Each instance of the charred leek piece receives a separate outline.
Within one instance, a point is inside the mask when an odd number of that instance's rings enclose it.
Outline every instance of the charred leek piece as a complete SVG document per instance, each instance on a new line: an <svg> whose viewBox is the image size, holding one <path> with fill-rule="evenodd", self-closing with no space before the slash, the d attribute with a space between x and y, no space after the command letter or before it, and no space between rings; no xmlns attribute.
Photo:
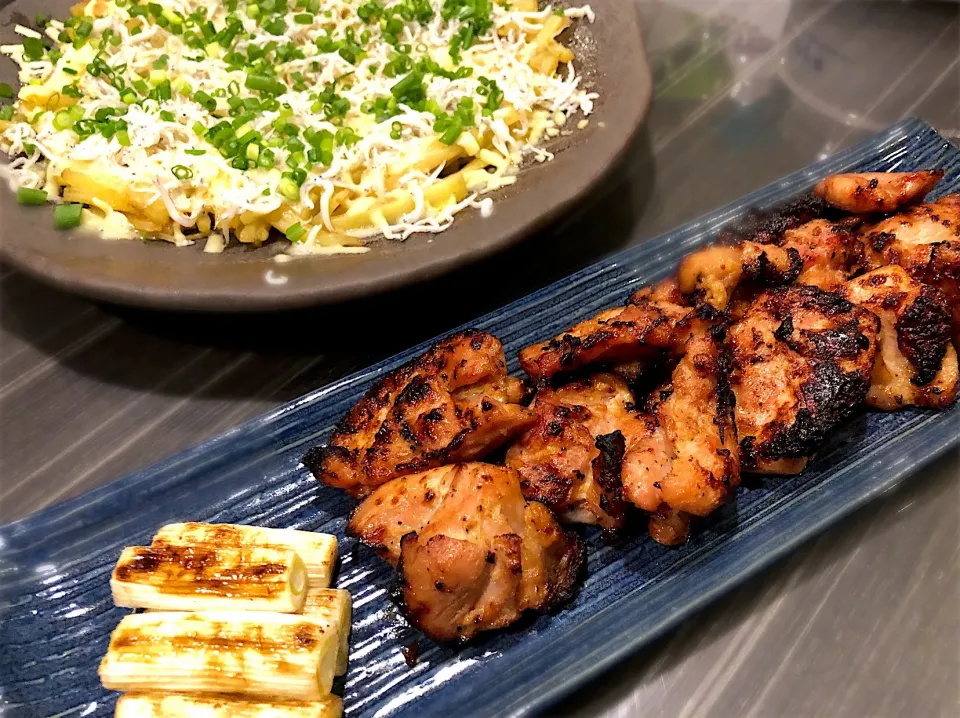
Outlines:
<svg viewBox="0 0 960 718"><path fill-rule="evenodd" d="M99 668L100 679L105 688L124 692L231 693L275 699L303 701L319 700L331 692L339 645L335 628L315 618L288 614L238 611L196 612L151 612L126 616L112 633L109 648Z"/></svg>
<svg viewBox="0 0 960 718"><path fill-rule="evenodd" d="M111 585L114 601L118 606L176 611L207 610L246 610L291 613L301 611L307 588L307 576L303 562L294 550L263 547L219 547L206 544L194 546L129 547L124 549L111 577Z"/></svg>
<svg viewBox="0 0 960 718"><path fill-rule="evenodd" d="M210 544L215 546L228 547L260 546L278 548L289 548L295 550L306 566L311 588L326 588L330 586L337 559L337 539L331 535L288 529L279 529L227 524L179 523L163 526L152 539L155 546L163 544L180 545Z"/></svg>
<svg viewBox="0 0 960 718"><path fill-rule="evenodd" d="M338 659L335 674L339 676L345 674L348 668L349 648L349 640L352 621L352 600L349 592L342 589L309 589L303 608L303 615L319 619L336 628L339 639Z"/></svg>
<svg viewBox="0 0 960 718"><path fill-rule="evenodd" d="M170 694L126 694L120 698L116 705L115 718L341 718L343 711L342 699L331 694L315 702L270 702L233 696L198 696Z"/></svg>

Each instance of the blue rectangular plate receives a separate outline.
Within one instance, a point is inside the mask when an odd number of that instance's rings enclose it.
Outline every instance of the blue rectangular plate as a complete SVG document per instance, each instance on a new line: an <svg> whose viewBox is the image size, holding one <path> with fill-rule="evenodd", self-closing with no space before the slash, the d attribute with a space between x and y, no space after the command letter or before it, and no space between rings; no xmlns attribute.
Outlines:
<svg viewBox="0 0 960 718"><path fill-rule="evenodd" d="M613 664L864 503L885 492L960 440L960 409L943 412L864 413L835 435L808 471L797 477L764 481L759 487L741 488L736 501L699 525L690 542L680 549L663 548L644 537L614 548L589 531L589 578L573 604L555 615L542 616L458 651L437 646L407 627L386 596L392 571L365 548L344 539L338 585L351 590L355 604L350 669L342 688L348 716L454 715L503 716L535 712ZM331 532L341 537L352 502L337 491L320 486L298 462L305 448L324 439L336 421L379 376L423 351L425 344L317 391L183 453L81 497L0 528L0 688L6 716L111 715L116 695L101 689L96 670L110 633L126 611L112 607L107 577L123 545L147 543L162 523L187 520L243 523ZM936 192L960 192L960 152L924 123L910 119L853 148L791 176L669 234L623 252L472 323L502 338L516 371L515 352L607 307L621 303L632 290L669 274L680 257L710 239L718 229L751 207L768 205L800 193L826 174L853 169L900 170L940 167L948 173ZM421 653L415 668L406 667L400 648L419 638Z"/></svg>

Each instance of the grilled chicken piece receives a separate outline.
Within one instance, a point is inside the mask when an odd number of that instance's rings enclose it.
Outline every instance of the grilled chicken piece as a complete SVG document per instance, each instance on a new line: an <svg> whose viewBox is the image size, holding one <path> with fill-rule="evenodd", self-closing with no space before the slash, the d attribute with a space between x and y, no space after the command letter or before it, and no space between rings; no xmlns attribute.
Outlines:
<svg viewBox="0 0 960 718"><path fill-rule="evenodd" d="M890 213L919 202L931 191L943 176L943 171L937 170L900 173L856 173L831 175L817 184L814 190L815 194L837 208L856 214L877 213Z"/></svg>
<svg viewBox="0 0 960 718"><path fill-rule="evenodd" d="M821 219L817 219L784 232L782 247L788 251L795 249L801 258L802 268L796 280L798 284L812 285L828 291L838 291L850 276L851 270L860 255L860 246L856 233L851 229L841 224Z"/></svg>
<svg viewBox="0 0 960 718"><path fill-rule="evenodd" d="M525 610L544 611L569 599L584 561L584 548L574 534L566 534L542 504L525 502L515 470L475 462L445 467L398 478L376 489L355 511L348 524L348 532L372 547L399 570L401 607L410 622L435 640L465 642L480 632L502 628L517 620Z"/></svg>
<svg viewBox="0 0 960 718"><path fill-rule="evenodd" d="M727 380L729 372L728 358L722 342L722 331L699 331L690 338L686 351L671 375L670 381L652 394L646 408L653 420L644 441L635 441L632 454L634 461L623 471L623 496L641 509L656 513L651 522L651 535L659 541L657 526L666 520L675 527L687 519L685 515L705 516L716 509L731 497L740 480L737 437L733 414L733 399Z"/></svg>
<svg viewBox="0 0 960 718"><path fill-rule="evenodd" d="M945 298L939 290L916 281L899 265L891 265L870 272L848 282L843 292L848 300L873 312L881 319L880 345L866 400L868 405L879 409L892 410L911 405L943 410L956 400L958 389L958 370L957 353L951 342L950 312Z"/></svg>
<svg viewBox="0 0 960 718"><path fill-rule="evenodd" d="M656 357L677 343L678 324L692 310L667 302L644 302L639 304L605 310L593 318L578 324L562 334L544 343L530 346L520 351L520 365L537 384L562 373L572 372L592 365L613 365Z"/></svg>
<svg viewBox="0 0 960 718"><path fill-rule="evenodd" d="M800 472L831 429L853 413L866 396L876 354L880 321L875 314L855 306L839 295L809 286L794 286L766 291L758 297L742 319L732 326L728 339L733 361L731 384L736 397L735 419L740 440L740 459L744 470L761 473L791 474Z"/></svg>
<svg viewBox="0 0 960 718"><path fill-rule="evenodd" d="M521 380L506 375L506 361L500 341L491 335L475 330L468 330L443 340L420 358L380 379L337 425L328 446L313 448L303 457L303 462L324 484L345 489L352 496L362 497L378 486L394 478L453 462L481 458L523 431L533 420L532 412L520 405L524 392Z"/></svg>
<svg viewBox="0 0 960 718"><path fill-rule="evenodd" d="M624 523L624 505L621 498L621 475L642 457L633 456L636 443L643 443L651 430L650 419L637 414L633 407L634 397L623 380L614 374L597 374L557 389L541 388L537 393L533 407L538 420L507 450L506 465L517 470L525 498L546 503L562 520L590 524L598 524L606 530L615 530Z"/></svg>
<svg viewBox="0 0 960 718"><path fill-rule="evenodd" d="M951 308L954 342L960 347L960 193L943 197L934 203L923 204L909 209L862 230L861 235L864 246L864 264L866 269L873 269L890 264L899 264L916 280L938 288L945 296Z"/></svg>
<svg viewBox="0 0 960 718"><path fill-rule="evenodd" d="M714 245L688 255L680 263L677 274L680 291L700 302L704 302L718 310L725 310L731 301L737 288L746 283L768 286L788 284L796 280L803 268L802 258L796 249L784 249L774 245L765 245L745 240L734 245Z"/></svg>

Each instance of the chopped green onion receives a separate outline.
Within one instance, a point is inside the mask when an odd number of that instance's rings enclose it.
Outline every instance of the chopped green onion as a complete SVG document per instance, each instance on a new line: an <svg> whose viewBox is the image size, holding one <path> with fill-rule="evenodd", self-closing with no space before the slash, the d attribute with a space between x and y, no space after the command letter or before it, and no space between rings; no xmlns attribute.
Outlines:
<svg viewBox="0 0 960 718"><path fill-rule="evenodd" d="M450 145L454 144L459 138L463 131L463 126L459 119L454 118L451 122L449 126L444 132L439 139L443 144Z"/></svg>
<svg viewBox="0 0 960 718"><path fill-rule="evenodd" d="M186 154L194 156L200 156L205 155L206 151L202 149L188 149L184 151Z"/></svg>
<svg viewBox="0 0 960 718"><path fill-rule="evenodd" d="M116 133L115 137L118 141L120 145L126 147L131 145L131 140L127 131L125 130L121 130Z"/></svg>
<svg viewBox="0 0 960 718"><path fill-rule="evenodd" d="M248 74L244 85L249 89L260 92L264 92L276 95L284 93L287 89L282 83L268 76L252 74Z"/></svg>
<svg viewBox="0 0 960 718"><path fill-rule="evenodd" d="M78 134L82 136L95 134L98 130L97 124L94 120L88 119L84 119L75 122L74 127Z"/></svg>
<svg viewBox="0 0 960 718"><path fill-rule="evenodd" d="M193 178L194 174L191 169L183 165L176 165L171 170L173 175L179 180L187 180Z"/></svg>
<svg viewBox="0 0 960 718"><path fill-rule="evenodd" d="M278 193L291 202L299 200L300 196L299 188L294 180L290 178L285 177L280 180L277 189Z"/></svg>
<svg viewBox="0 0 960 718"><path fill-rule="evenodd" d="M4 83L0 83L0 98L10 99L14 97L14 93L13 89L10 84Z"/></svg>
<svg viewBox="0 0 960 718"><path fill-rule="evenodd" d="M279 36L284 34L286 30L286 23L283 17L278 16L262 25L264 31L271 35Z"/></svg>
<svg viewBox="0 0 960 718"><path fill-rule="evenodd" d="M46 203L48 199L48 195L46 191L25 187L19 187L16 194L18 202L22 205L38 206Z"/></svg>
<svg viewBox="0 0 960 718"><path fill-rule="evenodd" d="M215 111L217 106L217 101L211 95L201 90L193 94L193 100L205 108L209 112Z"/></svg>
<svg viewBox="0 0 960 718"><path fill-rule="evenodd" d="M56 130L66 130L72 127L74 123L74 121L69 112L64 110L57 113L54 118L53 125Z"/></svg>
<svg viewBox="0 0 960 718"><path fill-rule="evenodd" d="M156 86L155 91L156 99L159 101L166 101L171 99L172 95L172 90L170 80L165 80Z"/></svg>
<svg viewBox="0 0 960 718"><path fill-rule="evenodd" d="M38 61L42 59L45 52L45 47L40 39L32 37L26 37L23 39L24 57L29 61ZM79 33L79 28L75 32Z"/></svg>
<svg viewBox="0 0 960 718"><path fill-rule="evenodd" d="M179 77L172 82L171 86L174 91L181 95L189 97L192 93L192 88L188 82L184 77Z"/></svg>
<svg viewBox="0 0 960 718"><path fill-rule="evenodd" d="M258 166L266 169L274 166L275 162L275 155L273 151L269 149L265 149L260 152L257 162Z"/></svg>
<svg viewBox="0 0 960 718"><path fill-rule="evenodd" d="M54 211L54 222L55 228L62 230L71 229L80 226L83 206L80 204L61 204L56 207Z"/></svg>
<svg viewBox="0 0 960 718"><path fill-rule="evenodd" d="M307 230L298 222L288 227L285 233L286 237L292 242L298 242L304 238L307 234Z"/></svg>

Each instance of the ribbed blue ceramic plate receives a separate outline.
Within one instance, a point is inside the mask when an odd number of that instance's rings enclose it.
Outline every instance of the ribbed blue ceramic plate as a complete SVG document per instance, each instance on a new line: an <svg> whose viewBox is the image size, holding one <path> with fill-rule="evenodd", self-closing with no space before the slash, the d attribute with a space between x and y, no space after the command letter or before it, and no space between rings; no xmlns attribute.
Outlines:
<svg viewBox="0 0 960 718"><path fill-rule="evenodd" d="M700 525L688 545L671 551L643 538L615 548L590 535L589 579L568 609L490 637L461 651L436 646L408 628L387 599L390 570L367 550L344 539L338 585L353 592L355 609L350 668L343 690L349 716L512 715L537 711L650 640L865 502L884 492L960 440L960 409L938 414L919 411L863 414L837 434L806 473L739 491L737 502ZM208 442L108 486L0 529L0 688L6 716L110 715L116 696L100 688L96 670L111 631L125 612L112 606L107 577L122 546L148 542L154 530L165 522L191 520L245 523L342 533L352 503L339 492L319 486L298 463L306 447L324 438L335 422L379 375L422 351L422 346L320 390ZM937 193L960 191L960 153L921 121L903 122L861 145L800 172L674 232L626 251L471 324L502 337L511 358L524 345L540 340L601 309L621 302L633 289L666 275L679 259L749 207L769 205L805 190L825 174L851 169L900 170L939 167L947 171ZM407 668L400 648L418 638L421 650L417 666Z"/></svg>

